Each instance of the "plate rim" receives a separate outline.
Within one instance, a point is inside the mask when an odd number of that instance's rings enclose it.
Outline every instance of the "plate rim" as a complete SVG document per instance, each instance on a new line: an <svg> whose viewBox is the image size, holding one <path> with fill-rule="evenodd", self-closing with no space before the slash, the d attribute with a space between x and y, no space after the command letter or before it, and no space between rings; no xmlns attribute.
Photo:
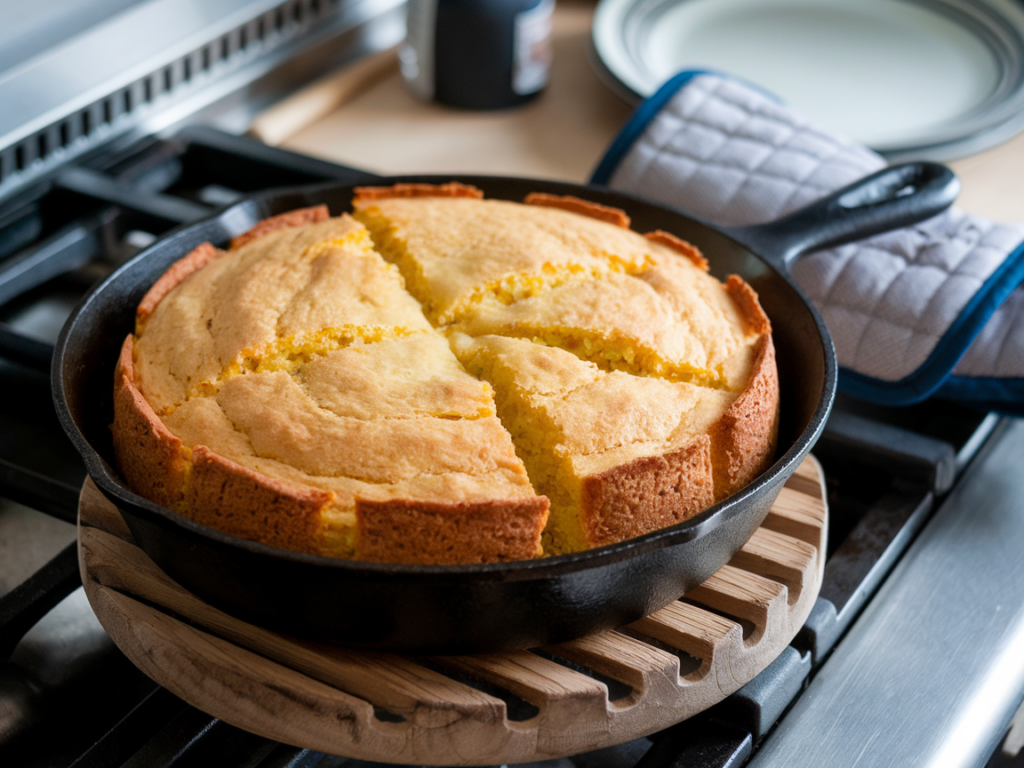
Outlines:
<svg viewBox="0 0 1024 768"><path fill-rule="evenodd" d="M903 141L888 141L870 145L871 149L888 158L905 158L945 160L982 150L1004 141L1024 128L1024 7L1002 0L909 0L910 4L924 9L964 27L991 52L997 63L997 81L992 93L981 102L942 124L907 133ZM692 0L599 0L594 13L591 32L592 65L598 76L619 97L636 105L653 95L665 83L644 77L628 60L635 55L629 40L643 20L688 3ZM715 73L742 81L752 81L748 72L725 73L712 66L696 65L684 71ZM752 6L764 7L756 0L742 0ZM880 0L886 3L899 4L905 0ZM779 101L785 104L785 95L778 95Z"/></svg>

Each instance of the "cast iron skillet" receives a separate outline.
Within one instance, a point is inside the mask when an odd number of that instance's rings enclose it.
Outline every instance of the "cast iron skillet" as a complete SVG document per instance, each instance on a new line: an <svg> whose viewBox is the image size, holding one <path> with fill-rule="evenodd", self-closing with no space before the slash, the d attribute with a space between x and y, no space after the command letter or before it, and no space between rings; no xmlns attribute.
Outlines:
<svg viewBox="0 0 1024 768"><path fill-rule="evenodd" d="M82 300L60 334L51 373L58 416L99 488L120 509L138 544L176 581L214 605L242 618L295 635L363 647L425 653L490 652L548 645L625 624L666 605L700 583L732 557L764 519L782 486L816 441L832 405L837 371L832 343L823 322L786 273L786 264L800 253L916 222L942 211L956 197L959 182L945 167L927 164L889 169L773 224L719 230L663 206L597 188L515 178L459 177L460 181L480 187L487 197L521 201L531 191L573 195L626 210L636 231L667 230L699 246L717 276L739 273L756 289L773 325L782 397L778 457L772 467L738 493L683 524L588 552L513 563L457 566L404 566L337 560L290 552L236 538L195 524L132 493L114 466L110 433L114 363L125 335L132 331L136 306L147 289L170 265L205 240L221 245L265 217L324 202L334 215L349 209L353 187L332 185L268 192L229 207L209 220L177 230L124 265ZM381 178L382 185L403 181L448 182L452 177Z"/></svg>

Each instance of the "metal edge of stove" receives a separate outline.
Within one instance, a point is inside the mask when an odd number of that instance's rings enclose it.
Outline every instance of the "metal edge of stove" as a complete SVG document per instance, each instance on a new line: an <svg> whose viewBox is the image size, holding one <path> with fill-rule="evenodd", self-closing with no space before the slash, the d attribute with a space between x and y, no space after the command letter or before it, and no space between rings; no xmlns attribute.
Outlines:
<svg viewBox="0 0 1024 768"><path fill-rule="evenodd" d="M967 440L956 454L955 459L956 474L959 476L966 467L974 458L983 446L993 434L1004 418L998 414L993 412L987 414L971 437Z"/></svg>
<svg viewBox="0 0 1024 768"><path fill-rule="evenodd" d="M0 201L100 147L162 132L236 92L245 108L228 127L241 133L256 112L297 85L361 54L393 46L404 37L404 0L220 0L189 5L187 15L174 0L154 0L130 10L7 73L0 73L0 148ZM128 44L128 63L113 68L107 50ZM261 79L275 79L276 92L257 97L250 86ZM357 29L367 33L364 41L343 40Z"/></svg>
<svg viewBox="0 0 1024 768"><path fill-rule="evenodd" d="M1024 684L1024 606L1006 599L1024 582L1024 515L1019 507L1022 492L1018 458L1024 454L1024 422L1007 420L982 450L957 487L950 494L791 710L761 745L749 768L832 765L981 766L997 747L1019 705Z"/></svg>

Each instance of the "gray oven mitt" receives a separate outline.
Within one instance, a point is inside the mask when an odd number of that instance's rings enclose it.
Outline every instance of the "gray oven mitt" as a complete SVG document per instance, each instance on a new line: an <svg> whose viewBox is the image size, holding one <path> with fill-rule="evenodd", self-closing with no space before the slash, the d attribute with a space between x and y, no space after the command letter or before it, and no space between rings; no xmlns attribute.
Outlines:
<svg viewBox="0 0 1024 768"><path fill-rule="evenodd" d="M953 208L920 224L844 246L808 254L791 265L792 274L821 313L833 337L840 367L840 389L858 398L888 405L910 404L935 395L1008 412L1024 413L1024 286L1024 224L1001 224ZM887 163L876 153L815 125L762 91L721 74L684 71L640 106L606 152L591 181L673 206L716 226L748 225L773 220L877 170Z"/></svg>

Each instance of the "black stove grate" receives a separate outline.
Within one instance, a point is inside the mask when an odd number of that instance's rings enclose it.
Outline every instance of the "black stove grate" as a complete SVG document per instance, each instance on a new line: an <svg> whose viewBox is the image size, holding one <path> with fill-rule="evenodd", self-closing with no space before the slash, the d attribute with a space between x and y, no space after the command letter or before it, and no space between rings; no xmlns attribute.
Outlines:
<svg viewBox="0 0 1024 768"><path fill-rule="evenodd" d="M260 189L332 181L352 183L369 179L370 175L205 128L191 128L168 140L146 139L127 149L65 171L0 208L0 381L10 394L0 412L0 497L72 523L85 470L56 421L47 376L58 329L86 289L159 237ZM895 410L871 408L841 398L816 451L826 470L830 508L829 554L821 595L807 623L790 648L755 680L713 709L662 733L614 748L544 763L545 768L663 768L742 765L817 669L926 520L937 498L946 492L999 420L947 403ZM0 599L0 713L6 700L13 717L0 715L0 756L18 754L19 765L130 766L227 765L361 768L362 763L275 744L209 717L156 686L131 666L109 641L73 674L58 674L64 687L50 692L27 672L32 636L80 585L74 542Z"/></svg>

